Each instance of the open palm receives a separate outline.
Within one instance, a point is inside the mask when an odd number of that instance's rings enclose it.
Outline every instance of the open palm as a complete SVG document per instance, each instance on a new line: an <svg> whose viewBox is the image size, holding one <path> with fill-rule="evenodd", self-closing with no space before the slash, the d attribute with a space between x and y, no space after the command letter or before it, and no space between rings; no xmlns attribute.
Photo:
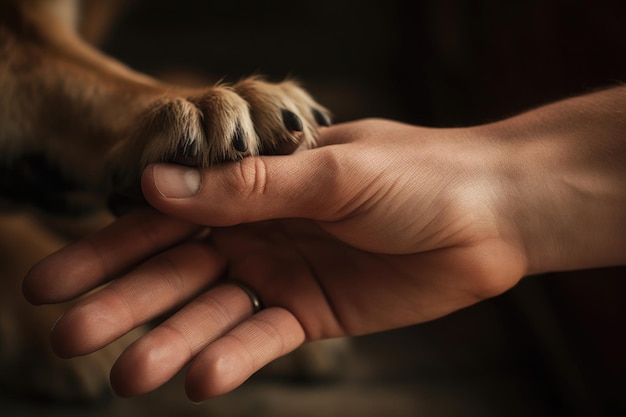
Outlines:
<svg viewBox="0 0 626 417"><path fill-rule="evenodd" d="M369 333L428 321L507 290L520 279L526 266L519 248L500 234L504 228L496 220L495 164L488 163L492 144L472 141L462 131L427 129L374 119L329 129L322 147L287 157L257 157L203 171L201 187L190 198L166 197L154 178L165 173L165 179L184 179L169 189L178 194L197 174L190 168L169 165L151 167L144 173L143 192L150 203L165 214L146 209L127 214L105 229L52 255L34 268L25 281L25 294L35 303L64 301L101 287L68 310L53 329L53 347L62 356L80 355L99 349L134 328L168 313L168 318L126 350L112 370L112 385L122 395L140 394L158 387L192 361L187 378L188 397L198 400L230 391L267 363L291 351L308 340ZM241 283L258 295L266 308L255 313ZM199 224L213 227L208 235L199 232ZM393 138L382 145L380 137Z"/></svg>

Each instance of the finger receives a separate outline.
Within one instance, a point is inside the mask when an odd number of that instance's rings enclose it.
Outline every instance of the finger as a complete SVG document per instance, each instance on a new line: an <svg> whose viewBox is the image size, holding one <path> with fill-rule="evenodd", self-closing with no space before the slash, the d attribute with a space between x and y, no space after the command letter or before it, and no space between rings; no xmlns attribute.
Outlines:
<svg viewBox="0 0 626 417"><path fill-rule="evenodd" d="M186 378L186 392L191 401L198 402L227 393L240 385L257 371L270 362L294 350L304 342L305 335L302 327L294 315L283 308L272 307L255 314L222 337L210 344L202 351L198 355L191 365Z"/></svg>
<svg viewBox="0 0 626 417"><path fill-rule="evenodd" d="M319 220L335 220L341 215L340 208L359 191L359 179L348 173L354 169L354 158L327 147L283 157L275 156L250 157L237 162L219 165L202 171L192 168L168 164L159 164L148 167L142 176L142 188L147 201L160 211L200 224L215 226L228 226L241 223L280 218L303 217Z"/></svg>
<svg viewBox="0 0 626 417"><path fill-rule="evenodd" d="M195 299L173 316L129 347L120 357L111 371L111 383L116 392L122 396L139 395L155 389L170 379L186 365L198 352L210 343L226 333L239 323L252 314L252 306L248 296L238 285L219 285Z"/></svg>
<svg viewBox="0 0 626 417"><path fill-rule="evenodd" d="M23 283L23 292L27 299L34 304L53 303L65 301L84 293L120 274L151 254L158 252L192 235L199 227L184 221L168 217L148 208L130 212L99 232L66 247L37 263L27 274Z"/></svg>
<svg viewBox="0 0 626 417"><path fill-rule="evenodd" d="M352 158L352 151L338 147L362 138L371 132L371 122L352 122L323 129L318 140L319 148L279 157L264 156L247 158L230 164L224 164L202 171L193 168L170 164L160 164L149 166L144 172L142 179L142 190L148 202L161 211L198 224L217 226L226 226L246 222L288 217L304 217L316 220L333 220L338 217L337 208L342 206L341 202L350 200L359 189L352 190L349 183L358 180L353 174L354 164L364 164L357 158Z"/></svg>
<svg viewBox="0 0 626 417"><path fill-rule="evenodd" d="M214 282L222 273L225 265L223 259L208 245L198 242L190 242L171 249L149 260L117 281L87 297L66 312L52 330L52 345L56 353L64 358L87 354L101 348L135 328L183 303Z"/></svg>

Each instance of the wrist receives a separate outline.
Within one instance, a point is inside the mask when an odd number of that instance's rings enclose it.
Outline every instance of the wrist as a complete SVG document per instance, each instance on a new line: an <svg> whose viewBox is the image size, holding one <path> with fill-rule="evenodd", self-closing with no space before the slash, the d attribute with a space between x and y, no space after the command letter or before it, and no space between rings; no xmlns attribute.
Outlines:
<svg viewBox="0 0 626 417"><path fill-rule="evenodd" d="M502 148L500 214L506 219L504 229L526 255L528 274L560 270L582 269L622 264L626 263L626 114L626 88L620 88L559 102L483 128L490 136L499 138L498 142Z"/></svg>

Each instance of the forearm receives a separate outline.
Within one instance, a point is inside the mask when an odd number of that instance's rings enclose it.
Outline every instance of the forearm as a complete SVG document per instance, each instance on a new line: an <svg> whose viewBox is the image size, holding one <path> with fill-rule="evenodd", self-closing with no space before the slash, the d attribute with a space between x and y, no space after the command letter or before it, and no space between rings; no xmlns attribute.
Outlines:
<svg viewBox="0 0 626 417"><path fill-rule="evenodd" d="M518 239L527 257L529 274L558 270L579 269L626 264L626 87L622 87L562 101L486 127L490 132L506 139L501 142L507 160L505 177L502 181L504 200L501 207L510 222L507 226Z"/></svg>

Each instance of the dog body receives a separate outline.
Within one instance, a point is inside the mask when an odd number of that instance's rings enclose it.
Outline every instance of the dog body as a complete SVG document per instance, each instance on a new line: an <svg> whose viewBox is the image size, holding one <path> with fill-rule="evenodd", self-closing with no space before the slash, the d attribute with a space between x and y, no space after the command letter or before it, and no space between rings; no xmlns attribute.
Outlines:
<svg viewBox="0 0 626 417"><path fill-rule="evenodd" d="M102 210L105 199L112 195L140 198L138 182L141 171L149 163L164 161L203 166L262 153L282 154L313 145L320 126L329 125L329 113L294 82L268 83L254 76L232 85L218 85L202 88L185 88L167 84L132 70L100 52L80 37L78 28L82 26L94 39L105 25L81 22L81 11L98 10L90 16L109 17L125 0L0 0L0 207L4 214L0 215L0 251L2 255L0 325L0 382L39 398L93 400L108 392L108 368L125 344L116 344L92 356L71 361L59 361L50 351L47 340L49 329L64 307L52 306L35 309L21 299L20 280L33 263L85 232L100 227L112 218ZM89 206L97 215L63 220L38 211L44 209L65 215L74 213L78 203L79 207Z"/></svg>

